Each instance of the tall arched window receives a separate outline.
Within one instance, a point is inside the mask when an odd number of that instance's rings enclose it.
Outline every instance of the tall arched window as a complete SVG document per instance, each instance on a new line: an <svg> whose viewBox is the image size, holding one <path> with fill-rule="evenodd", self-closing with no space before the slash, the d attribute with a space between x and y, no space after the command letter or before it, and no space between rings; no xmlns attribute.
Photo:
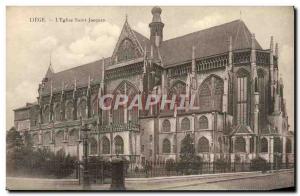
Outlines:
<svg viewBox="0 0 300 196"><path fill-rule="evenodd" d="M50 115L50 110L48 105L46 106L45 107L43 113L43 122L45 123L49 123Z"/></svg>
<svg viewBox="0 0 300 196"><path fill-rule="evenodd" d="M261 126L265 125L266 117L267 116L266 109L265 100L266 102L266 86L265 75L263 70L259 69L258 72L258 83L259 101L259 111L260 115L259 116L260 126Z"/></svg>
<svg viewBox="0 0 300 196"><path fill-rule="evenodd" d="M65 118L68 120L72 120L73 118L73 103L72 102L68 102L66 106L65 113Z"/></svg>
<svg viewBox="0 0 300 196"><path fill-rule="evenodd" d="M238 137L236 137L235 142L235 152L246 152L246 143L244 138L240 136Z"/></svg>
<svg viewBox="0 0 300 196"><path fill-rule="evenodd" d="M223 80L219 77L214 75L210 75L207 79L204 80L199 89L199 100L200 110L203 111L207 111L216 110L221 111L222 109L222 101L224 84Z"/></svg>
<svg viewBox="0 0 300 196"><path fill-rule="evenodd" d="M33 143L36 147L39 143L39 138L38 134L34 134L32 137Z"/></svg>
<svg viewBox="0 0 300 196"><path fill-rule="evenodd" d="M55 136L55 145L58 146L63 146L64 136L64 131L58 131Z"/></svg>
<svg viewBox="0 0 300 196"><path fill-rule="evenodd" d="M250 89L248 85L248 80L249 76L248 72L242 69L237 72L237 112L236 110L237 122L239 124L243 124L248 125L249 120L248 119L248 96L249 89Z"/></svg>
<svg viewBox="0 0 300 196"><path fill-rule="evenodd" d="M96 155L97 153L97 140L95 138L91 137L89 140L89 154L92 155Z"/></svg>
<svg viewBox="0 0 300 196"><path fill-rule="evenodd" d="M108 138L107 137L103 137L102 142L102 154L110 154L110 142Z"/></svg>
<svg viewBox="0 0 300 196"><path fill-rule="evenodd" d="M218 139L218 152L221 153L223 152L223 144L222 139L220 136Z"/></svg>
<svg viewBox="0 0 300 196"><path fill-rule="evenodd" d="M190 122L189 118L185 117L181 122L181 129L184 130L190 130Z"/></svg>
<svg viewBox="0 0 300 196"><path fill-rule="evenodd" d="M86 99L85 101L84 99L80 101L78 108L78 117L82 117L83 119L87 118L87 104Z"/></svg>
<svg viewBox="0 0 300 196"><path fill-rule="evenodd" d="M114 97L115 97L112 105L114 106L116 101L117 95L126 95L129 99L132 99L138 92L137 88L132 84L126 81L124 81L119 84L119 85L114 91ZM125 107L127 106L123 105L119 105L117 109L114 109L114 107L112 107L112 111L113 123L117 124L121 124L125 123L124 121ZM130 112L128 109L127 114L128 120L131 120L131 122L137 122L138 118L138 111L136 107L134 107ZM122 96L120 102L124 101ZM127 102L128 107L129 106L129 102Z"/></svg>
<svg viewBox="0 0 300 196"><path fill-rule="evenodd" d="M138 122L138 114L139 110L138 112L138 107L134 107L130 110L128 110L128 117L130 117L130 121L135 124L139 123ZM129 103L131 103L130 101Z"/></svg>
<svg viewBox="0 0 300 196"><path fill-rule="evenodd" d="M198 152L201 153L208 153L209 151L209 140L207 138L203 137L201 137L198 141Z"/></svg>
<svg viewBox="0 0 300 196"><path fill-rule="evenodd" d="M120 105L119 105L117 109L113 109L112 113L113 121L114 124L123 124L124 122L124 106Z"/></svg>
<svg viewBox="0 0 300 196"><path fill-rule="evenodd" d="M171 144L169 140L168 139L164 139L163 142L163 147L162 145L163 149L162 148L163 152L164 153L171 153Z"/></svg>
<svg viewBox="0 0 300 196"><path fill-rule="evenodd" d="M115 148L115 154L124 154L124 144L123 140L120 136L116 136L114 140Z"/></svg>
<svg viewBox="0 0 300 196"><path fill-rule="evenodd" d="M51 133L50 132L46 132L45 134L44 132L43 139L43 144L44 146L48 146L51 142Z"/></svg>
<svg viewBox="0 0 300 196"><path fill-rule="evenodd" d="M136 51L133 43L130 39L126 38L125 38L120 45L117 52L117 56L118 62L125 61L135 58L137 56L137 52Z"/></svg>
<svg viewBox="0 0 300 196"><path fill-rule="evenodd" d="M274 137L274 152L281 153L282 153L282 143L280 138L278 137Z"/></svg>
<svg viewBox="0 0 300 196"><path fill-rule="evenodd" d="M162 124L162 132L170 132L171 130L171 125L169 120L167 119L165 119Z"/></svg>
<svg viewBox="0 0 300 196"><path fill-rule="evenodd" d="M292 153L292 147L291 140L288 138L286 138L286 153Z"/></svg>
<svg viewBox="0 0 300 196"><path fill-rule="evenodd" d="M92 115L95 116L98 114L98 98L97 97L93 100L92 105Z"/></svg>
<svg viewBox="0 0 300 196"><path fill-rule="evenodd" d="M78 140L79 140L79 134L78 130L74 129L72 129L69 133L69 145L76 145Z"/></svg>
<svg viewBox="0 0 300 196"><path fill-rule="evenodd" d="M260 152L265 153L269 152L268 151L268 140L266 138L262 138L260 141Z"/></svg>
<svg viewBox="0 0 300 196"><path fill-rule="evenodd" d="M206 116L201 116L199 119L199 128L202 129L208 129L208 120Z"/></svg>
<svg viewBox="0 0 300 196"><path fill-rule="evenodd" d="M255 144L254 139L252 136L250 139L250 153L254 153L254 146Z"/></svg>
<svg viewBox="0 0 300 196"><path fill-rule="evenodd" d="M181 99L180 95L185 95L186 93L186 89L187 85L183 81L179 80L175 82L174 83L170 89L168 93L168 99L171 100L174 95L176 97L175 101L177 106L181 105L180 104L180 97ZM170 108L170 104L166 104L166 109L169 109Z"/></svg>
<svg viewBox="0 0 300 196"><path fill-rule="evenodd" d="M61 106L62 105L58 104L55 106L54 115L54 120L57 121L61 121Z"/></svg>
<svg viewBox="0 0 300 196"><path fill-rule="evenodd" d="M210 81L207 81L207 83L202 84L200 88L199 94L199 98L200 110L203 111L209 111L211 108L211 102L210 104L211 100L211 95L210 84L209 86Z"/></svg>

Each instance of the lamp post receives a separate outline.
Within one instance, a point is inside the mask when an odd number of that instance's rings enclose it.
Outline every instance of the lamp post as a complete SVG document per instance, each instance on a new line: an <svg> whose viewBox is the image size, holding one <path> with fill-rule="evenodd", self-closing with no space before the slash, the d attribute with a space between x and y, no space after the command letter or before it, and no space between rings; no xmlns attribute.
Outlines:
<svg viewBox="0 0 300 196"><path fill-rule="evenodd" d="M83 133L83 156L84 154L83 161L83 168L84 166L83 175L83 189L89 189L90 187L89 177L88 170L88 131L89 133L90 129L89 130L86 123L81 129L81 130Z"/></svg>

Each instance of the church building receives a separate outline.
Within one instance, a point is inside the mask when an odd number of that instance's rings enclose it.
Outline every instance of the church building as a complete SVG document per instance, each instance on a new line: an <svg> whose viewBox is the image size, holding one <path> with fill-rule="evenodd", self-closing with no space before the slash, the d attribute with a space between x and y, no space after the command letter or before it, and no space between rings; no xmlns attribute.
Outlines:
<svg viewBox="0 0 300 196"><path fill-rule="evenodd" d="M153 17L149 25L150 37L146 37L131 28L126 19L113 52L110 57L55 73L50 65L47 72L39 85L37 101L15 110L15 125L18 131L29 131L35 148L48 148L53 151L62 150L81 159L83 154L82 127L87 124L89 130L89 156L99 156L110 159L116 156L121 156L134 163L141 164L146 161L164 161L168 159L180 160L181 141L189 134L193 139L196 153L205 161L210 162L222 158L232 162L239 161L248 163L258 155L271 162L279 158L282 163L292 163L294 155L294 134L289 129L288 119L283 91L283 80L279 78L278 61L279 57L278 44L273 44L273 37L270 38L270 47L264 50L242 20L237 20L164 41L164 23L161 18L162 11L161 7L154 7L151 12ZM197 109L173 110L161 110L155 107L149 110L129 109L127 104L114 109L103 111L99 105L99 98L106 94L124 94L131 98L138 94L144 96L151 94L172 96L186 94L186 103L193 94Z"/></svg>

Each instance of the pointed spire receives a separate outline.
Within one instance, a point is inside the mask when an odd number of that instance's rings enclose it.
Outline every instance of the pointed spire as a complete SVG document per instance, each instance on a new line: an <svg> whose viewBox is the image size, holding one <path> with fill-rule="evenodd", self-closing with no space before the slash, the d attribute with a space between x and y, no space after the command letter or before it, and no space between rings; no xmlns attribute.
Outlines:
<svg viewBox="0 0 300 196"><path fill-rule="evenodd" d="M150 56L152 60L153 58L153 46L151 44L151 49L150 53L151 51Z"/></svg>
<svg viewBox="0 0 300 196"><path fill-rule="evenodd" d="M192 73L195 73L196 69L196 65L194 64L196 64L195 59L195 50L196 48L193 44L192 49Z"/></svg>
<svg viewBox="0 0 300 196"><path fill-rule="evenodd" d="M101 74L101 81L103 82L104 81L105 73L105 62L103 57L102 56L102 61Z"/></svg>
<svg viewBox="0 0 300 196"><path fill-rule="evenodd" d="M251 34L251 48L254 49L255 49L255 34L253 34L255 33Z"/></svg>
<svg viewBox="0 0 300 196"><path fill-rule="evenodd" d="M251 34L251 63L253 63L253 66L257 66L255 65L256 61L256 57L255 44L255 34L253 34L255 33ZM256 70L252 70L255 72L256 72ZM253 69L257 69L255 68L253 67Z"/></svg>
<svg viewBox="0 0 300 196"><path fill-rule="evenodd" d="M192 49L192 58L194 61L195 57L195 50L196 48L193 44Z"/></svg>
<svg viewBox="0 0 300 196"><path fill-rule="evenodd" d="M89 74L88 79L88 88L90 88L91 82L91 78Z"/></svg>
<svg viewBox="0 0 300 196"><path fill-rule="evenodd" d="M279 55L278 44L277 42L275 45L275 56L278 58Z"/></svg>
<svg viewBox="0 0 300 196"><path fill-rule="evenodd" d="M51 79L50 84L50 93L52 97L53 94L53 83Z"/></svg>
<svg viewBox="0 0 300 196"><path fill-rule="evenodd" d="M229 50L231 53L232 50L232 46L233 48L232 43L232 36L230 36L229 39Z"/></svg>
<svg viewBox="0 0 300 196"><path fill-rule="evenodd" d="M74 83L73 96L73 100L75 97L77 86L77 82L75 77Z"/></svg>
<svg viewBox="0 0 300 196"><path fill-rule="evenodd" d="M61 95L61 103L63 100L63 96L64 98L63 94L64 96L64 81L62 81Z"/></svg>
<svg viewBox="0 0 300 196"><path fill-rule="evenodd" d="M282 86L283 84L282 73L281 75L280 73L280 78L279 82Z"/></svg>
<svg viewBox="0 0 300 196"><path fill-rule="evenodd" d="M146 72L147 58L147 47L145 43L144 56L144 61L143 70L143 74L147 73Z"/></svg>
<svg viewBox="0 0 300 196"><path fill-rule="evenodd" d="M270 44L270 48L271 52L273 52L274 46L273 40L273 36L271 36Z"/></svg>
<svg viewBox="0 0 300 196"><path fill-rule="evenodd" d="M146 59L147 53L147 45L145 43L144 50L144 59Z"/></svg>

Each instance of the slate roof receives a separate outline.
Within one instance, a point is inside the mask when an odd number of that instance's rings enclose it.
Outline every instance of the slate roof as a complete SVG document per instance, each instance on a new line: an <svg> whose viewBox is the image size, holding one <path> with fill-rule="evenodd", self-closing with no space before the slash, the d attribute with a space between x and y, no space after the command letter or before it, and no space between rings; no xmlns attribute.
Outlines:
<svg viewBox="0 0 300 196"><path fill-rule="evenodd" d="M76 86L78 87L82 87L87 86L90 76L91 82L91 84L98 82L101 80L101 73L102 61L104 60L104 64L105 66L110 64L110 58L111 57L103 59L90 63L86 64L76 67L59 72L48 75L48 80L45 84L43 92L45 93L49 93L51 88L51 80L52 82L52 88L53 92L60 91L62 90L63 83L64 81L64 88L65 90L72 89L74 88L75 82L75 78L76 80Z"/></svg>
<svg viewBox="0 0 300 196"><path fill-rule="evenodd" d="M217 26L202 30L169 40L163 41L160 50L163 60L164 66L171 66L171 65L191 60L192 54L192 46L196 46L195 55L196 58L205 57L223 53L228 52L228 41L230 36L232 36L233 46L233 50L251 48L251 33L245 24L242 20L237 20ZM258 42L256 40L255 47L257 49L262 49Z"/></svg>
<svg viewBox="0 0 300 196"><path fill-rule="evenodd" d="M146 44L147 50L150 48L151 44L149 39L143 35L138 32L134 30L131 30L134 32L137 39L143 48L143 50Z"/></svg>
<svg viewBox="0 0 300 196"><path fill-rule="evenodd" d="M228 41L230 36L232 36L233 46L233 50L251 48L251 34L245 24L242 20L236 20L231 22L199 31L175 38L163 41L159 49L163 61L163 65L166 67L192 60L191 59L192 53L192 46L196 46L195 57L198 58L220 54L228 52ZM65 85L64 88L65 90L74 88L74 81L77 80L77 87L87 86L89 75L91 79L91 83L101 80L101 69L102 59L97 61L86 64L56 73L50 73L48 68L46 76L49 80L45 84L43 92L48 93L50 92L51 80L53 92L57 91L61 91L63 81ZM146 45L148 53L149 52L151 44L149 39L136 31L132 30L143 49ZM111 64L111 57L109 57L104 59L106 66ZM255 47L257 49L262 49L258 42L256 40Z"/></svg>

